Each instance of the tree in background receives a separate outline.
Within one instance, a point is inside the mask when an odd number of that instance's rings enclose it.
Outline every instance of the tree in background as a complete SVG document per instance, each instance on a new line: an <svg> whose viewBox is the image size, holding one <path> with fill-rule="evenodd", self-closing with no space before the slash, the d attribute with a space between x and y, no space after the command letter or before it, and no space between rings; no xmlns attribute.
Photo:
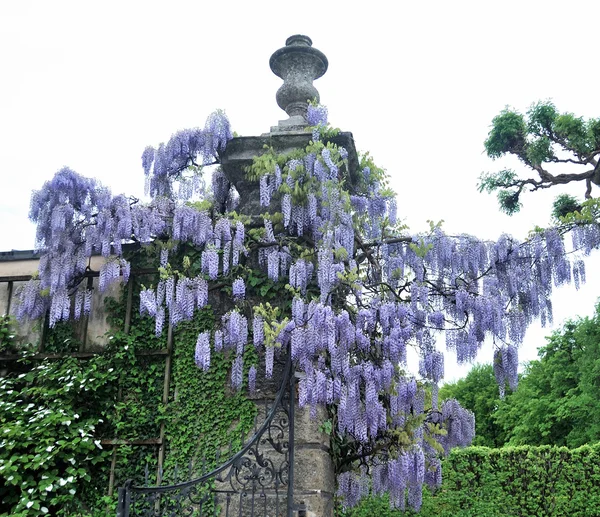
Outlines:
<svg viewBox="0 0 600 517"><path fill-rule="evenodd" d="M532 175L524 178L511 169L504 169L496 173L482 175L479 187L480 191L497 192L501 210L509 214L519 212L521 205L521 194L526 190L533 191L580 181L585 187L585 199L592 199L592 187L600 185L600 119L592 119L586 120L571 113L560 113L550 101L534 103L525 115L508 107L492 120L492 128L485 143L485 149L489 157L496 159L508 155L514 156L529 169ZM554 214L559 217L581 209L581 205L573 196L563 195L557 199L554 208ZM562 172L565 166L570 167L574 172Z"/></svg>
<svg viewBox="0 0 600 517"><path fill-rule="evenodd" d="M571 183L584 184L585 201L580 201L567 193L556 196L552 209L553 222L573 230L573 250L591 251L582 232L599 234L600 206L599 198L593 196L593 186L600 186L600 119L585 119L570 113L559 113L552 101L534 103L524 115L513 109L507 108L494 118L490 132L484 145L488 156L495 159L508 155L516 157L532 174L529 178L507 169L480 177L479 191L497 192L501 210L511 215L521 209L521 193L527 190L534 191ZM597 352L597 344L590 336L597 335L598 313L594 318L572 321L550 337L547 345L539 350L540 360L531 362L527 367L519 390L501 404L493 418L503 428L509 444L550 444L576 446L598 438L596 426L591 423L595 399L594 381L589 380ZM573 269L575 286L579 287L580 275Z"/></svg>
<svg viewBox="0 0 600 517"><path fill-rule="evenodd" d="M474 413L476 422L476 437L473 444L499 448L504 445L551 445L575 447L600 440L600 426L594 416L600 409L600 303L593 318L582 318L568 322L548 338L548 343L539 349L539 359L528 363L519 381L519 388L501 400L497 397L497 386L492 365L476 365L464 378L440 387L440 399L454 398Z"/></svg>
<svg viewBox="0 0 600 517"><path fill-rule="evenodd" d="M440 400L455 399L464 407L473 412L475 419L475 438L472 445L492 447L501 447L506 443L505 430L495 420L495 414L501 404L507 404L512 394L507 395L503 402L500 398L492 364L476 364L465 377L454 382L444 384L440 389ZM522 379L520 384L518 392L522 389Z"/></svg>
<svg viewBox="0 0 600 517"><path fill-rule="evenodd" d="M600 410L600 303L593 318L583 318L567 322L562 329L554 332L548 339L548 344L539 350L540 359L528 364L517 391L511 395L505 403L500 405L494 416L495 422L504 429L508 445L562 445L574 447L600 440L600 424L596 416Z"/></svg>

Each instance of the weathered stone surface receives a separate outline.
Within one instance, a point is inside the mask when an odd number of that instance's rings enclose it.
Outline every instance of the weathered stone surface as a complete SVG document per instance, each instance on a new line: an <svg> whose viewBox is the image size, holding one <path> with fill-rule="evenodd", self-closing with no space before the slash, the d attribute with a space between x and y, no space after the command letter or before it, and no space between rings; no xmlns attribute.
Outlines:
<svg viewBox="0 0 600 517"><path fill-rule="evenodd" d="M299 491L314 490L320 490L329 493L333 493L334 487L334 477L332 461L328 451L318 448L311 448L307 445L302 445L298 444L295 448L295 457L294 488Z"/></svg>
<svg viewBox="0 0 600 517"><path fill-rule="evenodd" d="M311 411L310 407L297 408L295 416L295 443L301 446L309 444L328 449L330 445L330 441L329 436L320 429L323 423L328 419L327 410L322 406L316 407L316 415L313 417L310 415Z"/></svg>
<svg viewBox="0 0 600 517"><path fill-rule="evenodd" d="M319 93L312 83L316 79L324 75L328 67L328 60L323 53L312 47L312 41L308 36L296 35L288 38L285 47L279 49L270 57L270 66L274 74L284 79L284 83L278 90L276 96L278 105L291 117L285 121L280 121L278 130L293 130L298 127L308 125L305 118L308 106L308 102L314 99L318 102L320 98Z"/></svg>
<svg viewBox="0 0 600 517"><path fill-rule="evenodd" d="M304 505L307 517L328 517L333 516L334 509L333 500L333 494L321 490L317 490L316 493L307 494L297 493L295 497L295 503Z"/></svg>
<svg viewBox="0 0 600 517"><path fill-rule="evenodd" d="M122 282L116 282L112 284L102 293L99 288L99 278L94 278L93 283L91 312L89 316L86 330L86 350L91 350L100 348L106 345L108 341L108 332L112 329L107 320L108 315L106 311L105 302L106 298L112 298L119 299L123 288ZM107 259L97 256L91 258L90 267L94 270L99 271L103 262Z"/></svg>

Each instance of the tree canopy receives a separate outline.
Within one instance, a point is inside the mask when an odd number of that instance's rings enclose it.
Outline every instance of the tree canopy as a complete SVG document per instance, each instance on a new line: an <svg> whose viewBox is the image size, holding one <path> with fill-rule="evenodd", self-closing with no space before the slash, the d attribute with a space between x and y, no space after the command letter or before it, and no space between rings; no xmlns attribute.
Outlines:
<svg viewBox="0 0 600 517"><path fill-rule="evenodd" d="M593 318L582 318L567 322L562 329L554 332L548 339L548 343L538 351L541 359L528 363L518 390L507 399L506 403L500 405L493 419L505 430L507 443L511 445L561 445L577 447L600 439L600 424L594 416L600 409L600 303Z"/></svg>
<svg viewBox="0 0 600 517"><path fill-rule="evenodd" d="M504 169L495 173L482 174L479 185L480 191L497 192L500 208L508 214L518 212L521 206L521 195L525 190L534 191L579 181L584 184L585 199L591 199L593 186L600 186L600 166L598 158L600 154L600 119L590 119L586 120L571 113L560 113L551 101L534 103L524 115L508 107L493 119L492 126L485 144L485 149L489 157L497 159L507 155L515 156L530 171L531 177L524 177L511 169ZM555 205L555 215L562 215L580 209L580 204L573 197L563 194ZM569 167L569 172L564 171L565 166Z"/></svg>
<svg viewBox="0 0 600 517"><path fill-rule="evenodd" d="M434 222L425 233L412 234L397 220L395 194L388 188L386 175L368 155L360 157L358 169L352 172L348 150L333 141L338 132L329 126L323 106L310 106L307 116L311 126L306 146L282 155L269 148L256 158L240 184L258 191L263 214L237 212L238 201L250 192L236 190L236 181L220 164L233 134L223 112L211 114L204 127L176 132L167 143L145 149L142 159L150 199L144 202L121 195L113 196L106 187L65 167L32 196L31 219L38 224L37 238L42 254L38 275L22 289L18 313L21 318L38 318L48 314L50 325L90 312L90 292L81 282L93 253L106 257L100 271L100 289L127 279L131 268L124 242L155 248L160 280L140 293L140 312L154 319L157 336L169 325L173 328L207 305L212 292L221 291L229 302L215 329L198 334L195 357L199 369L209 370L213 354L226 352L235 356L230 378L232 387L253 389L257 375L272 376L275 356L290 352L296 368L305 373L299 385L299 404L306 406L326 405L333 415L331 430L339 498L350 507L367 494L389 492L393 506L420 508L423 482L437 487L441 479L441 456L453 447L471 444L474 432L473 415L452 398L438 402L438 384L443 377L444 357L435 344L440 337L461 362L473 360L485 339L492 339L496 347L494 374L501 387L517 385L518 348L528 325L536 318L552 320L551 292L554 286L584 279L583 260L566 255L562 228L540 229L523 242L503 234L495 243L467 235L448 235ZM588 251L598 245L600 237L581 222L570 226ZM278 299L267 304L252 287L256 277L280 288ZM418 376L407 372L407 349L414 346L420 357ZM495 152L519 148L519 130L515 130ZM244 365L244 351L253 346L258 352L254 364ZM179 259L174 250L195 250Z"/></svg>
<svg viewBox="0 0 600 517"><path fill-rule="evenodd" d="M440 390L440 398L453 397L475 414L476 426L476 437L473 444L494 447L509 445L551 445L575 447L600 440L600 426L594 416L600 408L600 303L594 316L569 321L547 339L547 344L539 349L539 359L529 362L520 378L518 390L507 394L503 401L498 398L493 365L476 365L464 378L452 383L445 384Z"/></svg>

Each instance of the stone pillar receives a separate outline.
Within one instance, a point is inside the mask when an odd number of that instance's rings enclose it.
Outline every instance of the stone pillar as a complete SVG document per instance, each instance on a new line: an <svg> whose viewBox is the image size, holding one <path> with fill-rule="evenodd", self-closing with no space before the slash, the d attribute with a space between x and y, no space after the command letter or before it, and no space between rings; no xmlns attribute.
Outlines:
<svg viewBox="0 0 600 517"><path fill-rule="evenodd" d="M333 464L330 455L330 437L321 430L321 425L328 419L327 410L323 407L318 407L316 415L310 416L310 407L297 408L295 416L294 439L295 452L294 457L294 501L296 505L304 504L307 517L333 517L333 497L335 489L335 485Z"/></svg>
<svg viewBox="0 0 600 517"><path fill-rule="evenodd" d="M270 58L270 66L273 72L285 81L276 94L277 103L290 117L286 120L282 120L267 133L260 136L238 137L231 140L221 158L223 171L240 195L239 213L256 217L266 209L260 206L260 191L258 182L249 181L244 173L254 157L264 153L265 146L272 147L277 153L285 153L306 147L312 138L311 133L306 131L307 126L306 115L309 100L319 100L319 93L311 82L326 73L328 62L323 53L312 47L312 41L306 36L296 35L287 39L286 46L276 51ZM294 502L297 507L302 503L309 517L333 517L333 497L335 486L333 465L329 453L330 447L329 436L320 430L321 426L328 418L326 408L318 407L316 414L311 417L309 408L300 408L297 404L297 394L293 394L296 398L294 436ZM341 133L332 141L349 152L349 168L350 182L357 177L358 161L352 133ZM275 201L270 210L280 210Z"/></svg>

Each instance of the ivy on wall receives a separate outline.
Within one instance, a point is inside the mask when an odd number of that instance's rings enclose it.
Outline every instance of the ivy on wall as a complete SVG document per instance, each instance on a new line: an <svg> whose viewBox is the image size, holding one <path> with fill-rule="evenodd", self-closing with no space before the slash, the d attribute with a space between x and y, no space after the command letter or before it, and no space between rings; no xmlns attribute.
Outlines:
<svg viewBox="0 0 600 517"><path fill-rule="evenodd" d="M216 465L218 450L222 454L230 447L235 451L241 448L242 434L247 433L253 425L256 412L256 405L245 398L243 391L229 391L229 373L233 357L214 354L211 367L207 372L203 372L194 364L194 350L197 336L199 332L212 329L214 318L212 308L208 307L191 321L186 322L179 327L175 336L172 378L173 384L172 402L168 405L165 413L168 449L166 471L176 465L187 467L191 460L194 474L200 475L201 469ZM255 351L249 349L244 357L246 366L251 364L250 354ZM221 460L227 459L221 455Z"/></svg>
<svg viewBox="0 0 600 517"><path fill-rule="evenodd" d="M125 333L126 288L119 300L107 300L106 309L113 331L104 352L86 360L67 356L60 359L33 359L33 352L22 352L23 356L0 381L0 516L67 515L90 516L114 514L117 496L107 497L113 450L113 445L103 445L102 440L136 441L158 438L164 425L166 451L162 472L163 482L174 483L175 470L179 470L179 481L199 475L226 458L229 450L237 451L255 423L256 405L244 396L244 392L229 389L229 377L233 356L214 354L210 370L203 372L194 364L194 349L198 333L215 327L214 308L206 307L191 320L180 324L174 333L168 404L163 404L166 355L146 355L150 351L167 349L167 330L156 337L153 320L139 315L139 291L143 283L153 282L152 276L133 277L133 303L129 331ZM158 445L131 445L120 443L116 449L115 487L132 478L136 484L156 482L158 468ZM68 324L58 324L46 336L46 352L68 354L79 349L76 328ZM8 320L2 324L2 351L13 352L10 340L12 330ZM249 366L259 362L251 346L244 356L245 380ZM269 298L271 287L259 279L253 282ZM134 267L144 267L149 258L145 250ZM272 298L281 294L273 291Z"/></svg>

